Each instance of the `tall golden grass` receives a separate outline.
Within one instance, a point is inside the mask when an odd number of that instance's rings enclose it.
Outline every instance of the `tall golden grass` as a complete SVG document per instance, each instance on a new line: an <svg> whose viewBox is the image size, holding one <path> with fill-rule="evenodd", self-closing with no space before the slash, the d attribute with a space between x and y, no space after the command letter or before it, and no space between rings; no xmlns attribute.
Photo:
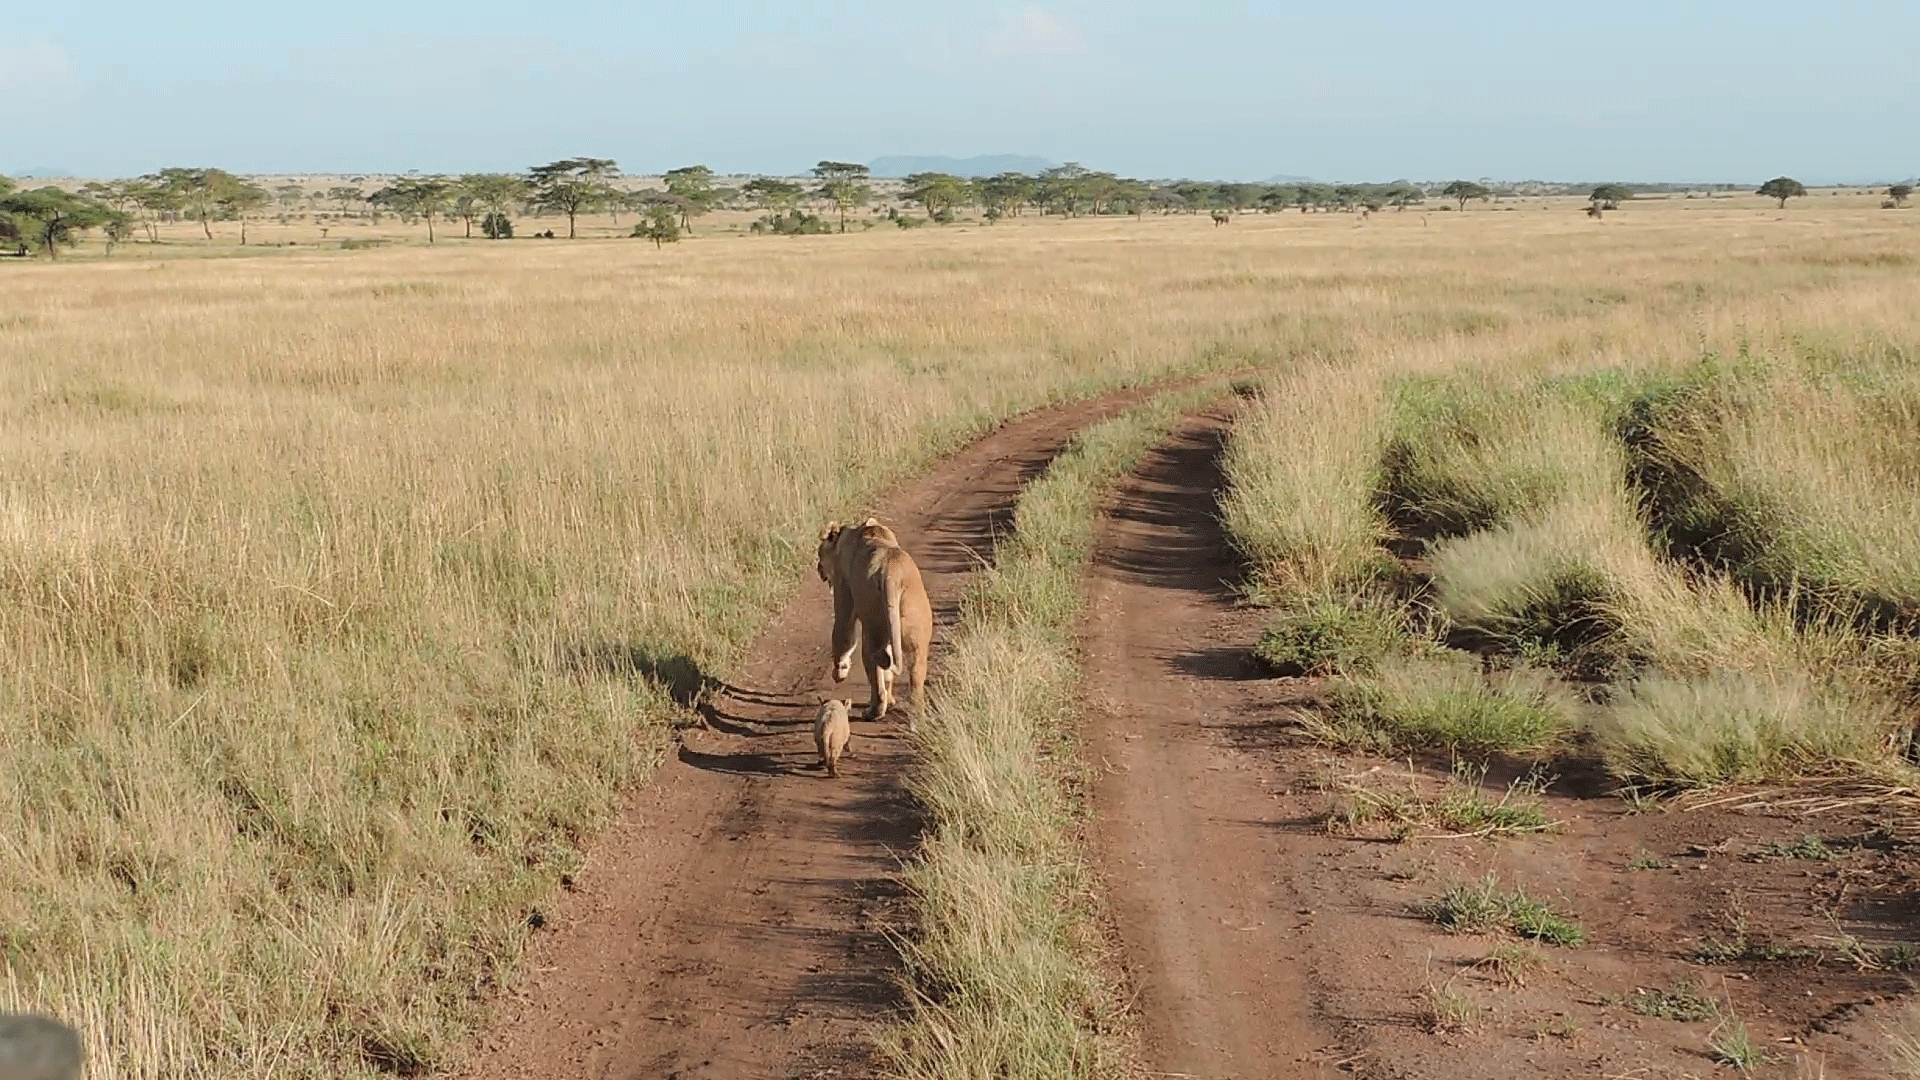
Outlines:
<svg viewBox="0 0 1920 1080"><path fill-rule="evenodd" d="M1920 345L1920 310L1906 300L1913 259L1889 247L1888 219L1866 216L1833 224L1827 236L1731 232L1732 251L1640 252L1633 275L1598 289L1591 319L1548 318L1486 333L1454 350L1300 371L1274 382L1229 452L1229 523L1269 580L1301 582L1282 595L1340 612L1328 591L1368 580L1366 536L1394 533L1423 542L1424 599L1445 630L1470 632L1465 646L1620 684L1593 724L1609 763L1624 776L1688 785L1895 767L1907 739L1895 698L1920 691L1912 659L1920 614L1910 533L1919 468L1912 438L1920 391L1908 361ZM1307 526L1347 541L1319 545L1343 574L1302 573L1301 546L1272 539ZM1393 664L1355 685L1371 702L1404 665ZM1515 728L1484 746L1538 747L1538 733ZM1238 509L1282 502L1304 511L1283 522Z"/></svg>
<svg viewBox="0 0 1920 1080"><path fill-rule="evenodd" d="M350 252L281 248L254 257L222 244L124 245L113 259L0 266L0 999L79 1019L104 1077L358 1075L431 1067L456 1049L478 999L510 980L528 926L625 785L642 781L675 714L663 684L726 667L803 574L810 532L1004 415L1068 395L1205 367L1325 371L1282 416L1289 425L1334 420L1345 380L1471 365L1545 371L1695 356L1703 346L1845 334L1864 322L1911 341L1903 271L1879 256L1912 248L1909 217L1836 206L1780 216L1747 205L1672 202L1588 222L1567 205L1457 213L1243 217L1221 230L1191 216L1133 221L1043 221L796 239L711 236L661 251L634 241L455 243ZM1296 493L1277 493L1253 517L1283 515ZM1353 513L1351 484L1322 502Z"/></svg>

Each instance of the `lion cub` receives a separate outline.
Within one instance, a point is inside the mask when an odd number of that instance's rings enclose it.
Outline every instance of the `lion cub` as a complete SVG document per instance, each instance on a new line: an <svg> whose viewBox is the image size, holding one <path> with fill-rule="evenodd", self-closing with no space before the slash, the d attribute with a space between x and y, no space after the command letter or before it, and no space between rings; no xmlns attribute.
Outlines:
<svg viewBox="0 0 1920 1080"><path fill-rule="evenodd" d="M814 738L819 755L829 777L838 777L838 760L843 756L851 758L850 742L849 701L841 699L829 699L820 705L814 727Z"/></svg>

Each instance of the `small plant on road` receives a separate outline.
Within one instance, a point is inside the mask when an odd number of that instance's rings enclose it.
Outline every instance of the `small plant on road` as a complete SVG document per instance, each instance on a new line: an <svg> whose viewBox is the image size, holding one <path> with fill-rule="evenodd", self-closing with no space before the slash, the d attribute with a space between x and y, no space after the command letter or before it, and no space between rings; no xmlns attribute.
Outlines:
<svg viewBox="0 0 1920 1080"><path fill-rule="evenodd" d="M1575 946L1584 942L1584 930L1577 921L1518 889L1509 892L1501 889L1496 878L1490 875L1475 884L1451 884L1442 896L1424 906L1422 914L1448 929L1463 932L1486 932L1504 929L1514 934L1558 946Z"/></svg>

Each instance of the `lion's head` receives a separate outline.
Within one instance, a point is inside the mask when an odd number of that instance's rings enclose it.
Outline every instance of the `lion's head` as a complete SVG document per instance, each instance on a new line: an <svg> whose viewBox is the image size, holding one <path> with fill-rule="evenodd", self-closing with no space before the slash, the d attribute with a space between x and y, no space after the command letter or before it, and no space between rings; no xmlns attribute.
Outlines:
<svg viewBox="0 0 1920 1080"><path fill-rule="evenodd" d="M830 522L820 535L817 551L817 571L822 581L831 584L833 579L833 573L837 564L836 553L838 541L845 527L836 522Z"/></svg>

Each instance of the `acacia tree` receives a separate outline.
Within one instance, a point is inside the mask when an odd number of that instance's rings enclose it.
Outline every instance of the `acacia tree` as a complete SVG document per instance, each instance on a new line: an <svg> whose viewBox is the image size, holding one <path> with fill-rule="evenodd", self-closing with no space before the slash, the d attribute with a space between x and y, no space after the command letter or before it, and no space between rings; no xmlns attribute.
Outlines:
<svg viewBox="0 0 1920 1080"><path fill-rule="evenodd" d="M1896 207L1904 205L1907 200L1912 194L1914 189L1911 184L1892 184L1887 190L1887 194Z"/></svg>
<svg viewBox="0 0 1920 1080"><path fill-rule="evenodd" d="M655 243L657 251L664 243L679 241L683 218L681 214L685 204L678 198L670 196L670 200L654 200L645 211L645 220L634 227L632 236L650 239Z"/></svg>
<svg viewBox="0 0 1920 1080"><path fill-rule="evenodd" d="M981 202L991 209L998 209L1001 214L1018 216L1021 210L1034 195L1035 183L1033 178L1022 173L1009 171L976 181L975 187Z"/></svg>
<svg viewBox="0 0 1920 1080"><path fill-rule="evenodd" d="M332 187L326 192L326 197L337 204L341 213L349 212L350 204L359 202L364 199L364 191L358 186L341 185Z"/></svg>
<svg viewBox="0 0 1920 1080"><path fill-rule="evenodd" d="M967 183L958 176L940 172L921 172L906 176L903 197L907 202L917 202L924 206L929 217L938 217L943 210L949 211L968 197Z"/></svg>
<svg viewBox="0 0 1920 1080"><path fill-rule="evenodd" d="M204 234L210 242L213 238L210 223L217 217L235 216L240 219L242 227L241 243L245 243L245 214L265 204L270 198L266 192L221 169L169 167L140 178L167 191L179 210L190 215L202 225Z"/></svg>
<svg viewBox="0 0 1920 1080"><path fill-rule="evenodd" d="M526 185L520 178L506 174L475 173L464 175L452 182L449 193L453 213L464 221L466 238L471 238L475 222L489 216L503 217L525 195Z"/></svg>
<svg viewBox="0 0 1920 1080"><path fill-rule="evenodd" d="M273 200L266 190L245 181L240 181L221 190L213 205L221 219L235 218L240 224L240 243L243 247L247 242L247 215L263 208Z"/></svg>
<svg viewBox="0 0 1920 1080"><path fill-rule="evenodd" d="M839 232L846 232L846 211L851 207L863 205L871 195L869 183L870 171L867 165L822 160L813 168L812 173L819 182L818 195L833 205L839 213Z"/></svg>
<svg viewBox="0 0 1920 1080"><path fill-rule="evenodd" d="M677 200L680 216L679 227L688 233L692 233L690 217L705 214L718 204L720 196L713 183L713 171L705 165L694 165L667 171L664 175L666 190Z"/></svg>
<svg viewBox="0 0 1920 1080"><path fill-rule="evenodd" d="M576 157L530 168L527 178L533 205L539 209L555 211L565 215L569 224L569 239L576 238L576 215L604 204L611 195L610 180L619 173L614 160Z"/></svg>
<svg viewBox="0 0 1920 1080"><path fill-rule="evenodd" d="M1459 207L1463 212L1467 201L1474 199L1484 200L1490 196L1490 190L1481 184L1464 180L1455 180L1442 189L1442 195L1458 200Z"/></svg>
<svg viewBox="0 0 1920 1080"><path fill-rule="evenodd" d="M422 216L427 224L430 244L435 242L434 221L435 214L444 212L452 196L453 183L443 175L403 177L371 196L370 201L390 206L402 212Z"/></svg>
<svg viewBox="0 0 1920 1080"><path fill-rule="evenodd" d="M1757 194L1778 200L1780 209L1784 209L1789 198L1806 196L1807 190L1804 185L1795 179L1782 176L1769 180L1757 190Z"/></svg>
<svg viewBox="0 0 1920 1080"><path fill-rule="evenodd" d="M802 186L790 181L769 177L756 177L742 185L741 193L753 200L759 208L777 212L788 210L795 206L804 193Z"/></svg>
<svg viewBox="0 0 1920 1080"><path fill-rule="evenodd" d="M1633 198L1633 191L1624 185L1610 182L1594 188L1590 195L1590 202L1604 210L1616 210L1619 203Z"/></svg>
<svg viewBox="0 0 1920 1080"><path fill-rule="evenodd" d="M0 217L7 220L6 231L19 241L29 242L44 249L51 259L56 259L59 247L73 242L76 233L82 230L119 223L123 228L128 220L125 214L96 201L52 187L44 187L30 191L14 191L0 195Z"/></svg>
<svg viewBox="0 0 1920 1080"><path fill-rule="evenodd" d="M1044 171L1036 184L1034 199L1045 210L1058 207L1067 216L1074 216L1081 202L1086 200L1090 190L1092 173L1074 161Z"/></svg>

